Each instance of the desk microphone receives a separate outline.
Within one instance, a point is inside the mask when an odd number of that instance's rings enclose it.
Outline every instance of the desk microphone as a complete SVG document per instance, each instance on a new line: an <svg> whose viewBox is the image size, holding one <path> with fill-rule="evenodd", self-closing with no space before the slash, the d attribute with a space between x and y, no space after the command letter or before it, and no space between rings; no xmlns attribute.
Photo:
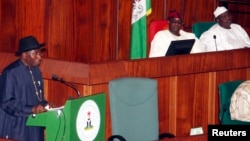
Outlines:
<svg viewBox="0 0 250 141"><path fill-rule="evenodd" d="M217 50L217 44L216 39L216 35L213 35L213 38L215 42L216 52Z"/></svg>
<svg viewBox="0 0 250 141"><path fill-rule="evenodd" d="M58 78L58 76L54 74L52 74L52 80L58 81L74 89L77 93L78 97L80 97L80 95L81 95L79 91L75 85L71 83L66 81L62 78Z"/></svg>

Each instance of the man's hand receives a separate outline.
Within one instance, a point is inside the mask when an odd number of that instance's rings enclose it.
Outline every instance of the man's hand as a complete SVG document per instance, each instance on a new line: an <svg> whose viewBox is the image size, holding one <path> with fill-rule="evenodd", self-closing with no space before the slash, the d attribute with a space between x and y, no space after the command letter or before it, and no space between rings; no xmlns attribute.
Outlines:
<svg viewBox="0 0 250 141"><path fill-rule="evenodd" d="M41 112L46 112L47 111L44 106L40 105L37 105L32 108L32 113L34 114L43 113Z"/></svg>

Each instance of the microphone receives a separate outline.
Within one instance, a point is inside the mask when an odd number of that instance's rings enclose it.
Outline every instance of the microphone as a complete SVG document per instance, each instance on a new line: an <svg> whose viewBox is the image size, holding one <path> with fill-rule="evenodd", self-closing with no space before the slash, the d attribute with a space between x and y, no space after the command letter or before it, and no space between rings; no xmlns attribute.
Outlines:
<svg viewBox="0 0 250 141"><path fill-rule="evenodd" d="M74 89L77 93L78 97L80 97L80 95L81 95L79 91L75 85L71 83L66 81L62 78L58 78L58 76L54 74L52 74L52 80L58 81Z"/></svg>
<svg viewBox="0 0 250 141"><path fill-rule="evenodd" d="M217 44L216 39L216 35L213 35L213 38L215 42L216 52L217 50Z"/></svg>

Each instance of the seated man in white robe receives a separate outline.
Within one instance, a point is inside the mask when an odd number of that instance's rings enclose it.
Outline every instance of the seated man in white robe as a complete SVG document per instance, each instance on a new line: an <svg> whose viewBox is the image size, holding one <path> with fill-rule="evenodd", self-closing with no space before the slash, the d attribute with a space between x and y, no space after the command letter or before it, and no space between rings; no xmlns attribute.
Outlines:
<svg viewBox="0 0 250 141"><path fill-rule="evenodd" d="M214 11L214 15L217 23L201 35L200 40L202 46L206 52L215 51L220 51L227 50L238 49L246 47L250 47L250 41L249 37L247 33L240 25L233 23L232 22L232 17L229 12L226 8L222 6L223 7L216 7L218 8Z"/></svg>

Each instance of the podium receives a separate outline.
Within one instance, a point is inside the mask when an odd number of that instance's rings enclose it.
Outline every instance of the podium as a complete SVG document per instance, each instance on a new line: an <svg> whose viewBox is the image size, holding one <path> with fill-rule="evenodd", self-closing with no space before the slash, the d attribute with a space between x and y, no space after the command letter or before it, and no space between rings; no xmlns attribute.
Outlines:
<svg viewBox="0 0 250 141"><path fill-rule="evenodd" d="M27 126L38 126L45 127L45 135L46 141L62 141L60 140L67 141L98 141L105 140L105 120L106 98L106 93L100 93L96 94L66 101L65 105L62 107L52 109L47 111L47 112L34 115L30 115L26 123Z"/></svg>

